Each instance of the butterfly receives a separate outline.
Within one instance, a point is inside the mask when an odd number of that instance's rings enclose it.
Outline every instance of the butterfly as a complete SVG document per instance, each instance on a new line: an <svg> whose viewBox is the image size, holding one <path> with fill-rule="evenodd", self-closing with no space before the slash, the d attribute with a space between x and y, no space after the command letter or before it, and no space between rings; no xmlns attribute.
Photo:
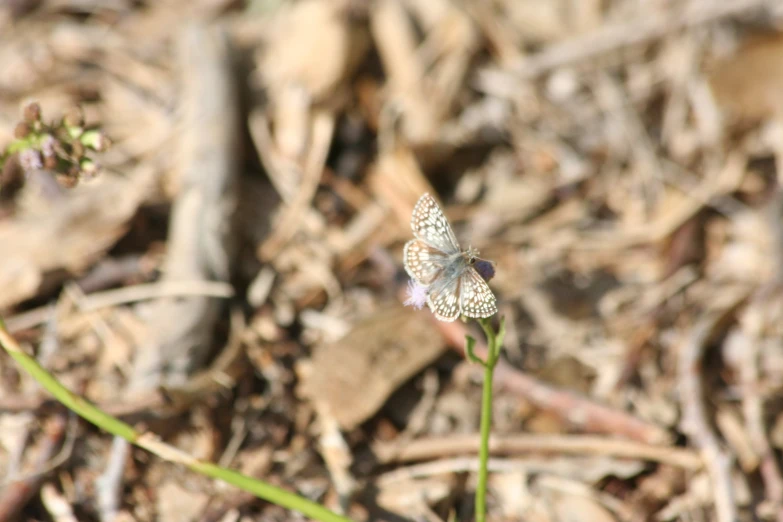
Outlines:
<svg viewBox="0 0 783 522"><path fill-rule="evenodd" d="M487 283L474 266L478 262L489 263L478 259L479 252L475 249L461 250L451 226L434 198L426 192L419 200L413 210L411 225L415 239L408 241L404 246L403 259L405 270L413 280L420 285L427 288L427 304L438 320L452 322L461 315L472 318L484 318L494 315L497 311L496 299Z"/></svg>

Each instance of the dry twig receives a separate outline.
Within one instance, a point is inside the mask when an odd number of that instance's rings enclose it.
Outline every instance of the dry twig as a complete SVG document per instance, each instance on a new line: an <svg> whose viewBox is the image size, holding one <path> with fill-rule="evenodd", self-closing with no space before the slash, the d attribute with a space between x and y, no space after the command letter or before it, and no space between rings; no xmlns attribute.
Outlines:
<svg viewBox="0 0 783 522"><path fill-rule="evenodd" d="M494 455L515 455L521 453L542 453L588 455L596 455L652 461L680 467L694 471L702 467L702 459L692 451L666 446L657 446L643 443L593 436L541 435L515 434L513 435L494 435L490 441L490 452ZM382 462L404 462L433 459L468 453L473 453L477 451L479 439L477 435L450 435L446 437L428 437L412 441L400 450L377 445L376 450Z"/></svg>
<svg viewBox="0 0 783 522"><path fill-rule="evenodd" d="M712 430L705 406L705 398L703 394L702 369L701 362L707 345L719 324L734 307L713 311L698 321L680 348L678 364L678 390L682 408L682 418L681 425L683 430L699 451L710 477L714 491L714 500L718 522L733 522L738 519L738 515L734 489L731 478L732 457L722 449L717 437Z"/></svg>

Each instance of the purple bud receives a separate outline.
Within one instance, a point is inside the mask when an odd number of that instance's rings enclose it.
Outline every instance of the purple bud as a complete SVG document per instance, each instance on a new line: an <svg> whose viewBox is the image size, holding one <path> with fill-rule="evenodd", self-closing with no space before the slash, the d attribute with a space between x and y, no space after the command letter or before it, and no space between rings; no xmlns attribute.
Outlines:
<svg viewBox="0 0 783 522"><path fill-rule="evenodd" d="M49 158L55 156L55 138L51 135L47 134L41 141L41 150L45 158Z"/></svg>
<svg viewBox="0 0 783 522"><path fill-rule="evenodd" d="M28 123L34 123L40 121L41 117L41 108L39 104L35 102L27 104L23 109L23 119Z"/></svg>
<svg viewBox="0 0 783 522"><path fill-rule="evenodd" d="M25 172L29 172L39 170L43 168L43 161L40 152L34 149L25 149L19 153L19 160L21 165Z"/></svg>
<svg viewBox="0 0 783 522"><path fill-rule="evenodd" d="M486 260L481 259L477 259L474 263L474 267L479 274L485 281L489 281L494 277L495 273L494 263Z"/></svg>
<svg viewBox="0 0 783 522"><path fill-rule="evenodd" d="M14 132L14 137L18 139L22 139L27 137L31 133L30 125L26 122L21 122L16 125Z"/></svg>

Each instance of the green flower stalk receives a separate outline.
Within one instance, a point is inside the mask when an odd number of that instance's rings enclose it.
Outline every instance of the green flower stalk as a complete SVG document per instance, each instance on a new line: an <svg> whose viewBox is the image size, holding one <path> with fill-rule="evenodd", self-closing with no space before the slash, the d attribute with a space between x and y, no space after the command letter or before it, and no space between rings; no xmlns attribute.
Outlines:
<svg viewBox="0 0 783 522"><path fill-rule="evenodd" d="M498 331L493 328L490 319L477 319L487 338L487 359L482 359L475 354L476 340L470 336L466 336L466 354L469 360L479 364L484 367L484 377L482 393L482 402L480 428L479 470L475 498L475 508L476 522L484 522L486 517L486 495L488 478L489 440L491 428L494 370L499 359L505 333L505 318L501 317Z"/></svg>

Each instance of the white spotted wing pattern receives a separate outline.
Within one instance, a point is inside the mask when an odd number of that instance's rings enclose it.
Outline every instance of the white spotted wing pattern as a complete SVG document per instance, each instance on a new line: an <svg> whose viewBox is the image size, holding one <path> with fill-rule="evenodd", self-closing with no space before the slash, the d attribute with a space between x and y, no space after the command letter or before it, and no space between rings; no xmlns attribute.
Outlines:
<svg viewBox="0 0 783 522"><path fill-rule="evenodd" d="M404 248L403 259L405 268L410 277L419 284L427 288L427 303L436 318L442 321L453 321L461 315L473 318L482 318L494 315L497 311L496 299L486 282L472 266L479 253L472 249L461 251L454 233L444 214L433 197L425 193L418 201L413 211L411 225L415 239L408 241Z"/></svg>

